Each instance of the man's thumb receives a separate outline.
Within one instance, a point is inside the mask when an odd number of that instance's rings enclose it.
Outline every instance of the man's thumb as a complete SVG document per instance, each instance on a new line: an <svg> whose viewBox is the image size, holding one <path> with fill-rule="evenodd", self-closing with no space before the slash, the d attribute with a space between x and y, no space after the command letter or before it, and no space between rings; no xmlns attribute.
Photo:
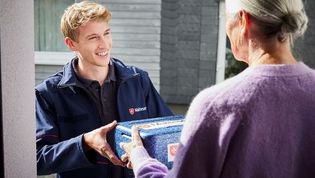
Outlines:
<svg viewBox="0 0 315 178"><path fill-rule="evenodd" d="M110 123L102 127L103 132L104 131L108 131L107 132L115 128L117 124L117 121L115 120Z"/></svg>

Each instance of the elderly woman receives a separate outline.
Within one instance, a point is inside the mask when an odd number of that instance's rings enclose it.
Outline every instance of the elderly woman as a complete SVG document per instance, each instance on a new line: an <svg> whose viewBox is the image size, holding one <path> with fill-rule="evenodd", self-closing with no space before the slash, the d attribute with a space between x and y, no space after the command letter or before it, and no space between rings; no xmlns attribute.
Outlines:
<svg viewBox="0 0 315 178"><path fill-rule="evenodd" d="M306 31L308 20L301 0L226 0L226 6L227 17L226 30L231 43L233 54L237 59L248 63L249 67L240 74L217 85L206 89L197 95L193 101L187 113L185 123L180 140L180 144L175 157L173 168L169 170L155 159L149 157L141 141L137 129L133 128L132 142L120 144L127 153L121 157L123 161L129 160L128 166L133 167L136 177L215 178L219 177L228 178L234 177L245 178L272 178L315 177L315 71L308 67L302 62L298 62L291 52L291 48L296 38L301 36Z"/></svg>

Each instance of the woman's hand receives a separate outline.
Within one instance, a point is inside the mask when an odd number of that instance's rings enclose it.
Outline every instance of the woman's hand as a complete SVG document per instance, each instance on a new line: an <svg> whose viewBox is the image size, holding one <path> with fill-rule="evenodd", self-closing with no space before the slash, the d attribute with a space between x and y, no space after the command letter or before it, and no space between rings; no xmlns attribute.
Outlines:
<svg viewBox="0 0 315 178"><path fill-rule="evenodd" d="M126 153L121 156L121 160L126 163L127 161L127 165L126 166L130 169L132 169L132 164L130 160L130 156L133 149L139 146L143 146L143 144L141 138L139 134L139 131L137 127L135 126L133 126L132 129L132 141L128 143L120 143L120 146L125 152Z"/></svg>

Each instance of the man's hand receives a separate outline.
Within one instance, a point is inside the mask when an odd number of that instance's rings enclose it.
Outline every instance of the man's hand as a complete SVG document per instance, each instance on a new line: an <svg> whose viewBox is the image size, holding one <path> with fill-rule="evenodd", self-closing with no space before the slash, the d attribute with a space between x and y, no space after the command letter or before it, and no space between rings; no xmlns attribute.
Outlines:
<svg viewBox="0 0 315 178"><path fill-rule="evenodd" d="M103 156L110 160L114 165L125 166L125 164L115 155L107 141L107 133L114 129L116 127L117 123L117 121L113 121L113 122L104 126L87 133L83 135L84 142L87 149L93 149Z"/></svg>
<svg viewBox="0 0 315 178"><path fill-rule="evenodd" d="M143 144L141 138L139 134L139 131L137 127L133 126L132 129L132 141L128 143L120 143L120 146L126 153L120 157L123 162L127 162L127 164L126 166L130 169L132 169L132 164L130 160L130 155L133 149L139 146L143 146Z"/></svg>

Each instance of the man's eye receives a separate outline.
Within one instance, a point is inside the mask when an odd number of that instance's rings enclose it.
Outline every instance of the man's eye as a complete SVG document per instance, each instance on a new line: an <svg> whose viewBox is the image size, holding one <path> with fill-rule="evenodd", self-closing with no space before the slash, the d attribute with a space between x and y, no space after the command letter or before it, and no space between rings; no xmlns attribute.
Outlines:
<svg viewBox="0 0 315 178"><path fill-rule="evenodd" d="M98 37L90 37L89 40L93 40L97 38Z"/></svg>

